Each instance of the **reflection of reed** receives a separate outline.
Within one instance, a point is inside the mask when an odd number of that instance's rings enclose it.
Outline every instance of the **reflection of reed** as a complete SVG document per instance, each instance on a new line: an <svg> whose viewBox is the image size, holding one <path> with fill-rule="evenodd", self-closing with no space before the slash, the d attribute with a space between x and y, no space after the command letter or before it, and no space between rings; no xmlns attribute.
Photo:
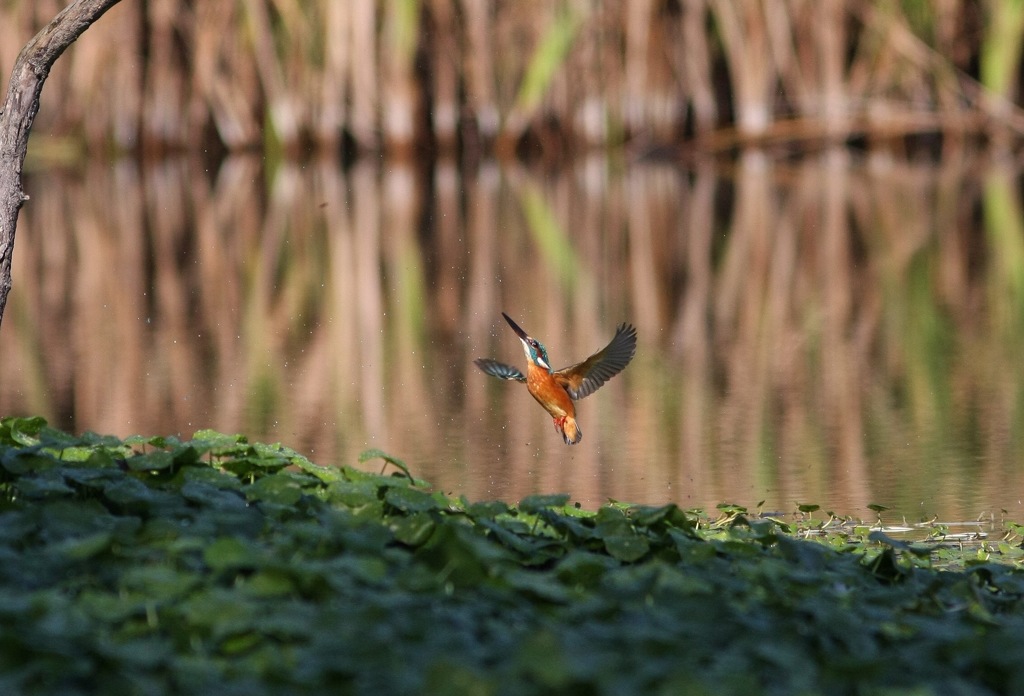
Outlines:
<svg viewBox="0 0 1024 696"><path fill-rule="evenodd" d="M855 512L871 501L960 516L1017 502L1006 497L1021 484L1022 370L1016 348L1024 337L1022 216L1015 171L995 168L981 178L967 161L936 170L875 155L862 165L840 150L826 150L814 158L787 164L750 151L731 167L706 161L686 172L650 165L616 173L605 160L585 158L562 176L485 165L471 177L443 161L430 173L391 163L342 171L330 159L266 172L253 159L231 159L211 178L196 161L174 160L141 171L131 162L30 177L8 324L0 338L0 413L39 412L67 427L114 432L185 433L207 426L285 441L326 462L353 462L361 449L375 445L410 460L419 475L475 499L564 489L593 504L607 497L701 505L728 500L788 507L798 500ZM547 344L555 362L566 365L605 344L618 321L631 320L641 329L636 363L579 407L585 441L567 449L523 388L486 379L469 361L483 354L521 363L518 344L499 318L504 309Z"/></svg>

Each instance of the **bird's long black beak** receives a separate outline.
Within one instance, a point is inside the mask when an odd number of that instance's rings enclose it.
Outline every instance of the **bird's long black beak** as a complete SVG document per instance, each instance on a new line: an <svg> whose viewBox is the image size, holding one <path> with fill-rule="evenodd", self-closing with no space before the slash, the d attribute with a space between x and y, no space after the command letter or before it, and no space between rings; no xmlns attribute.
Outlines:
<svg viewBox="0 0 1024 696"><path fill-rule="evenodd" d="M506 314L502 311L502 315L510 326L520 339L526 341L529 337L524 330L520 327Z"/></svg>

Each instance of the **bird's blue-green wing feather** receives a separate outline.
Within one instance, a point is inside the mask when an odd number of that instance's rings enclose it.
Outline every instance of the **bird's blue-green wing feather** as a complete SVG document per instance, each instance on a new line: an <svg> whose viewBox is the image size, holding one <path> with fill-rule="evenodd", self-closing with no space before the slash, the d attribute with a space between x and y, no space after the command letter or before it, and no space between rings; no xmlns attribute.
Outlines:
<svg viewBox="0 0 1024 696"><path fill-rule="evenodd" d="M487 374L502 379L522 382L526 382L526 376L517 368L492 359L484 358L473 360L478 368Z"/></svg>

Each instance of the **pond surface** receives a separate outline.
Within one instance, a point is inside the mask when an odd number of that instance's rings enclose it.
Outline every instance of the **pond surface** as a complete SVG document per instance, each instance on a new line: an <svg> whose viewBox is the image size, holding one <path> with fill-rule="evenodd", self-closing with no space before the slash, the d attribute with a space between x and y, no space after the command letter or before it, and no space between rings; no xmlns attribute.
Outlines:
<svg viewBox="0 0 1024 696"><path fill-rule="evenodd" d="M16 248L14 285L0 336L0 415L44 414L57 427L117 434L188 434L207 427L291 445L320 463L355 463L361 450L380 447L444 491L476 500L565 491L590 508L608 499L711 509L720 501L789 512L800 502L873 520L868 504L886 505L885 518L971 520L982 514L1024 521L1024 224L1017 167L952 155L940 166L835 150L793 161L761 153L688 165L630 164L594 157L555 172L486 164L468 173L447 162L425 167L373 161L342 170L333 160L266 167L257 159L230 159L214 170L186 158L143 167L132 161L93 163L83 170L37 170L29 177ZM602 348L623 320L637 326L640 347L631 366L578 406L584 441L568 448L522 385L486 377L471 361L484 355L525 367L518 340L500 316L503 310L546 345L557 368Z"/></svg>

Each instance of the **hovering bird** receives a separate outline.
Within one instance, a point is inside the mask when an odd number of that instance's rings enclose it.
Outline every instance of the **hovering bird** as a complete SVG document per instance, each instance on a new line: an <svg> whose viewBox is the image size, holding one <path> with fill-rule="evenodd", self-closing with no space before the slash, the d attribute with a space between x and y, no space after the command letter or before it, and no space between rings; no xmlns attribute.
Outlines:
<svg viewBox="0 0 1024 696"><path fill-rule="evenodd" d="M515 367L487 358L476 359L474 363L485 373L502 379L525 382L529 392L553 418L555 430L561 433L566 444L573 445L582 440L582 432L576 421L574 401L588 396L625 368L634 356L637 344L636 329L631 325L623 323L617 327L616 334L607 346L580 363L555 371L551 368L547 350L540 342L526 334L508 315L501 313L521 341L528 363L526 376Z"/></svg>

